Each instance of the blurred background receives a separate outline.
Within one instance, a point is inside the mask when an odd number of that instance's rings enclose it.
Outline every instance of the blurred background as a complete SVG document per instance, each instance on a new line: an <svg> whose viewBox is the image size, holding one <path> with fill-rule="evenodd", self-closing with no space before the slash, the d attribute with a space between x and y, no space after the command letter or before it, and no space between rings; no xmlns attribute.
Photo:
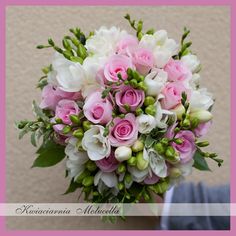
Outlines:
<svg viewBox="0 0 236 236"><path fill-rule="evenodd" d="M22 202L43 203L71 203L76 202L78 193L63 195L69 183L69 179L64 178L65 163L64 161L53 167L44 169L30 169L35 156L35 148L31 146L28 136L22 140L18 141L18 132L14 127L14 121L34 118L31 111L32 100L40 101L40 90L35 89L36 82L42 75L40 68L50 64L53 53L52 49L37 50L36 45L46 43L50 36L59 44L64 35L68 34L68 29L72 27L79 27L86 33L94 30L103 25L110 26L114 25L124 29L131 33L134 33L123 16L128 13L135 19L144 19L144 29L153 28L157 30L166 29L170 37L180 41L184 25L191 30L192 51L197 53L203 68L201 74L203 79L201 85L206 87L215 95L216 101L213 111L214 115L214 123L207 137L211 144L208 149L219 154L220 158L224 159L223 167L219 168L215 162L209 161L212 172L201 172L196 170L187 180L197 182L201 181L210 185L215 185L229 182L230 174L230 9L224 6L218 7L191 7L187 6L179 7L154 6L150 7L106 7L102 6L90 7L85 6L61 7L29 7L9 6L6 13L7 20L6 25L7 36L6 41L7 58L6 62L7 72L6 82L7 134L6 140L7 150L6 170L7 176L7 202L12 203ZM12 229L109 229L154 229L158 222L157 218L145 217L128 217L126 222L120 221L115 224L105 224L97 217L8 217L7 222L7 228Z"/></svg>

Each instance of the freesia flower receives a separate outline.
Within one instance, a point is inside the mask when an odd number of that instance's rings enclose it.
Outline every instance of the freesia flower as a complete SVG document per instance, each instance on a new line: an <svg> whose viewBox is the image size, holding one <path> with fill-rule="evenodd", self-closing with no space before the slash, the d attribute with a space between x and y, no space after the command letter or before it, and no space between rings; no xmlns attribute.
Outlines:
<svg viewBox="0 0 236 236"><path fill-rule="evenodd" d="M196 55L191 54L187 54L187 55L181 57L181 60L185 66L187 66L189 69L190 70L194 73L199 67L200 66L200 62Z"/></svg>
<svg viewBox="0 0 236 236"><path fill-rule="evenodd" d="M125 55L130 56L132 52L136 49L137 49L138 45L138 41L137 37L136 37L132 35L128 35L124 36L117 44L116 47L116 52L117 54L121 54Z"/></svg>
<svg viewBox="0 0 236 236"><path fill-rule="evenodd" d="M112 172L116 170L119 164L119 163L116 159L114 153L114 151L111 151L110 155L106 158L104 158L100 160L96 161L96 165L98 166L101 171L106 172Z"/></svg>
<svg viewBox="0 0 236 236"><path fill-rule="evenodd" d="M209 122L204 122L199 124L197 127L197 128L194 129L194 133L198 138L206 135L208 132L212 124L212 121L207 121Z"/></svg>
<svg viewBox="0 0 236 236"><path fill-rule="evenodd" d="M111 152L111 148L109 139L106 137L104 137L104 133L105 129L103 126L97 125L93 125L89 130L84 133L84 136L82 140L82 144L83 148L87 151L89 158L94 161L97 161L109 156Z"/></svg>
<svg viewBox="0 0 236 236"><path fill-rule="evenodd" d="M154 117L150 115L145 114L141 114L141 115L137 117L138 127L138 131L143 134L146 134L151 132L156 126L156 122L155 117Z"/></svg>

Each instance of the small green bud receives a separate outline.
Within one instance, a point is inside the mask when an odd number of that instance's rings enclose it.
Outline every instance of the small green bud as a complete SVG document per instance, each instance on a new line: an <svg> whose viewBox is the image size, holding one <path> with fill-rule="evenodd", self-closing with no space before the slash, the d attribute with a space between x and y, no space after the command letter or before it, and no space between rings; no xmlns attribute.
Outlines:
<svg viewBox="0 0 236 236"><path fill-rule="evenodd" d="M26 125L28 122L26 121L20 121L17 126L18 129L23 129Z"/></svg>
<svg viewBox="0 0 236 236"><path fill-rule="evenodd" d="M83 183L82 182L85 177L90 175L90 173L87 169L83 171L75 180L75 182L79 183Z"/></svg>
<svg viewBox="0 0 236 236"><path fill-rule="evenodd" d="M93 185L94 181L94 177L92 176L87 176L83 179L82 184L86 187Z"/></svg>
<svg viewBox="0 0 236 236"><path fill-rule="evenodd" d="M141 108L137 108L135 112L135 113L138 117L139 115L143 114L143 110Z"/></svg>
<svg viewBox="0 0 236 236"><path fill-rule="evenodd" d="M196 145L200 147L205 147L209 145L209 142L207 141L204 141L200 142L196 142Z"/></svg>
<svg viewBox="0 0 236 236"><path fill-rule="evenodd" d="M120 191L124 189L125 185L124 187L124 183L120 182L118 184L118 188Z"/></svg>
<svg viewBox="0 0 236 236"><path fill-rule="evenodd" d="M154 145L154 149L157 153L158 151L158 154L163 155L165 152L165 148L163 144L159 142Z"/></svg>
<svg viewBox="0 0 236 236"><path fill-rule="evenodd" d="M131 68L128 68L127 70L127 74L129 77L130 78L134 77L133 76L133 72Z"/></svg>
<svg viewBox="0 0 236 236"><path fill-rule="evenodd" d="M127 184L131 183L132 180L132 176L131 175L127 173L124 178L125 183L129 183Z"/></svg>
<svg viewBox="0 0 236 236"><path fill-rule="evenodd" d="M85 59L87 55L87 52L85 48L82 44L79 44L78 48L78 52L79 56L83 59Z"/></svg>
<svg viewBox="0 0 236 236"><path fill-rule="evenodd" d="M145 201L151 200L150 199L150 197L148 193L146 192L144 192L143 196Z"/></svg>
<svg viewBox="0 0 236 236"><path fill-rule="evenodd" d="M169 162L174 164L179 162L180 159L175 150L172 146L168 146L165 153L165 158L166 156L167 161L169 161Z"/></svg>
<svg viewBox="0 0 236 236"><path fill-rule="evenodd" d="M124 83L125 85L129 85L129 81L127 80L125 80Z"/></svg>
<svg viewBox="0 0 236 236"><path fill-rule="evenodd" d="M124 106L123 106L126 111L129 112L130 112L130 105L128 104L124 104Z"/></svg>
<svg viewBox="0 0 236 236"><path fill-rule="evenodd" d="M137 30L138 32L142 31L143 23L142 21L139 21L137 26Z"/></svg>
<svg viewBox="0 0 236 236"><path fill-rule="evenodd" d="M68 59L74 62L79 62L81 65L83 63L83 59L81 57L69 56L69 58Z"/></svg>
<svg viewBox="0 0 236 236"><path fill-rule="evenodd" d="M94 197L99 196L99 193L97 191L93 191L93 195Z"/></svg>
<svg viewBox="0 0 236 236"><path fill-rule="evenodd" d="M92 123L91 122L86 120L87 121L83 121L82 125L84 130L85 131L89 130L91 127Z"/></svg>
<svg viewBox="0 0 236 236"><path fill-rule="evenodd" d="M138 83L138 89L140 89L144 91L147 91L147 87L144 81L142 81Z"/></svg>
<svg viewBox="0 0 236 236"><path fill-rule="evenodd" d="M155 101L154 97L150 96L146 96L148 97L145 97L144 104L146 106L152 105L156 102Z"/></svg>
<svg viewBox="0 0 236 236"><path fill-rule="evenodd" d="M185 113L185 109L183 105L181 104L180 104L175 108L171 110L171 111L175 113L179 121L180 120L182 119L182 115Z"/></svg>
<svg viewBox="0 0 236 236"><path fill-rule="evenodd" d="M127 160L127 164L131 166L136 166L137 162L137 158L133 156Z"/></svg>
<svg viewBox="0 0 236 236"><path fill-rule="evenodd" d="M138 87L138 83L137 80L133 79L131 79L130 82L129 82L132 87L137 88Z"/></svg>
<svg viewBox="0 0 236 236"><path fill-rule="evenodd" d="M73 136L79 139L82 139L84 135L84 132L82 128L79 128L73 132Z"/></svg>
<svg viewBox="0 0 236 236"><path fill-rule="evenodd" d="M97 168L97 167L94 161L89 160L86 164L86 168L91 172L95 171Z"/></svg>
<svg viewBox="0 0 236 236"><path fill-rule="evenodd" d="M67 125L66 127L65 125L62 131L63 134L67 134L71 131L71 127Z"/></svg>
<svg viewBox="0 0 236 236"><path fill-rule="evenodd" d="M195 117L191 119L190 118L191 126L192 129L198 128L197 127L199 124L200 123L198 118Z"/></svg>
<svg viewBox="0 0 236 236"><path fill-rule="evenodd" d="M72 123L80 125L78 124L81 124L81 122L78 116L79 115L70 115L70 119Z"/></svg>
<svg viewBox="0 0 236 236"><path fill-rule="evenodd" d="M145 108L145 113L150 115L155 116L156 112L156 110L154 106L152 105L150 105Z"/></svg>
<svg viewBox="0 0 236 236"><path fill-rule="evenodd" d="M71 46L69 42L65 37L62 41L63 45L64 48L68 50L71 50Z"/></svg>
<svg viewBox="0 0 236 236"><path fill-rule="evenodd" d="M125 172L126 171L126 167L125 164L121 163L121 165L120 163L117 169L117 172L120 174Z"/></svg>
<svg viewBox="0 0 236 236"><path fill-rule="evenodd" d="M210 152L209 157L213 158L219 156L215 153L211 153ZM223 160L222 161L223 163Z"/></svg>
<svg viewBox="0 0 236 236"><path fill-rule="evenodd" d="M137 160L137 167L139 170L143 170L147 168L149 163L148 161L143 158L143 152L138 152L136 156Z"/></svg>
<svg viewBox="0 0 236 236"><path fill-rule="evenodd" d="M139 140L138 141L137 139L131 148L133 152L139 152L143 150L144 146L143 142Z"/></svg>
<svg viewBox="0 0 236 236"><path fill-rule="evenodd" d="M190 125L190 120L186 118L187 119L184 119L183 123L183 127L184 127L188 128Z"/></svg>
<svg viewBox="0 0 236 236"><path fill-rule="evenodd" d="M179 145L183 143L183 140L179 138L175 138L177 139L174 139L174 142Z"/></svg>
<svg viewBox="0 0 236 236"><path fill-rule="evenodd" d="M160 142L165 146L166 146L170 143L169 142L168 138L162 138Z"/></svg>
<svg viewBox="0 0 236 236"><path fill-rule="evenodd" d="M48 40L49 45L54 46L55 45L54 41L50 38Z"/></svg>
<svg viewBox="0 0 236 236"><path fill-rule="evenodd" d="M63 122L61 118L56 117L55 120L56 123L58 124L62 124Z"/></svg>

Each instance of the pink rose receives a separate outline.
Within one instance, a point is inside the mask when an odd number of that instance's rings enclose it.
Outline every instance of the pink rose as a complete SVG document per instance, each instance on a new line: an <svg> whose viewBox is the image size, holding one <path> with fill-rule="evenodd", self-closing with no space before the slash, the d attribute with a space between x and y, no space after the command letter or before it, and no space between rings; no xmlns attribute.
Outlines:
<svg viewBox="0 0 236 236"><path fill-rule="evenodd" d="M61 99L67 99L76 100L80 100L81 98L81 94L79 93L71 92L67 92L63 91L56 87L50 84L49 84L45 86L42 91L42 100L40 106L40 108L44 109L48 109L55 110L56 106Z"/></svg>
<svg viewBox="0 0 236 236"><path fill-rule="evenodd" d="M111 145L115 147L122 146L130 146L137 140L138 134L138 125L136 121L135 115L131 113L129 113L123 118L116 117L113 121L114 125L112 127L110 131L109 138Z"/></svg>
<svg viewBox="0 0 236 236"><path fill-rule="evenodd" d="M120 40L117 45L116 52L117 54L121 54L130 55L130 53L132 53L138 46L138 40L135 36L129 35L127 35L127 36Z"/></svg>
<svg viewBox="0 0 236 236"><path fill-rule="evenodd" d="M180 161L182 164L186 163L192 159L195 153L196 149L195 141L195 137L193 133L191 131L187 130L180 130L175 136L175 138L179 138L183 141L182 144L177 144L174 142L172 142L172 145L179 154L180 156Z"/></svg>
<svg viewBox="0 0 236 236"><path fill-rule="evenodd" d="M169 83L163 88L161 93L165 96L164 97L161 101L162 108L169 110L174 108L181 103L182 94L184 91L187 95L189 100L190 94L190 90L185 87L182 82L171 82L173 83Z"/></svg>
<svg viewBox="0 0 236 236"><path fill-rule="evenodd" d="M115 95L116 104L118 105L121 112L123 113L127 113L127 111L124 107L124 105L129 105L130 111L134 112L137 108L141 107L144 101L145 95L143 90L137 90L130 86L122 86L119 90Z"/></svg>
<svg viewBox="0 0 236 236"><path fill-rule="evenodd" d="M118 74L120 74L124 80L126 80L128 76L127 73L127 69L130 68L134 69L134 65L132 64L132 60L128 56L122 55L113 55L106 64L104 68L104 75L106 80L111 82L115 82L119 81Z"/></svg>
<svg viewBox="0 0 236 236"><path fill-rule="evenodd" d="M133 54L132 53L133 61L133 62L138 72L142 74L143 75L147 75L149 71L153 68L154 64L154 58L153 54L150 50L142 48L138 48L140 49L135 50Z"/></svg>
<svg viewBox="0 0 236 236"><path fill-rule="evenodd" d="M119 163L116 159L114 153L114 151L112 151L110 155L106 158L104 158L98 161L96 161L96 165L104 172L112 172L116 170L119 164Z"/></svg>
<svg viewBox="0 0 236 236"><path fill-rule="evenodd" d="M100 123L101 124L105 124L112 120L112 109L113 109L112 105L108 99L102 99L102 95L101 92L98 91L91 94L86 98L85 103L83 107L84 114L87 119L92 122L96 124Z"/></svg>
<svg viewBox="0 0 236 236"><path fill-rule="evenodd" d="M171 59L166 65L164 68L164 69L168 74L168 80L171 81L175 82L176 81L183 81L190 78L191 76L191 71L184 65L182 61Z"/></svg>
<svg viewBox="0 0 236 236"><path fill-rule="evenodd" d="M211 128L212 122L213 121L207 121L209 122L201 123L197 126L198 127L194 129L194 134L195 132L196 137L199 137L197 138L204 136L208 133L210 126Z"/></svg>
<svg viewBox="0 0 236 236"><path fill-rule="evenodd" d="M63 122L64 124L68 124L68 125L72 124L71 119L70 121L70 116L73 115L78 115L80 111L79 107L78 106L75 101L70 100L66 99L62 99L64 100L60 100L56 107L55 116L55 117L60 118Z"/></svg>

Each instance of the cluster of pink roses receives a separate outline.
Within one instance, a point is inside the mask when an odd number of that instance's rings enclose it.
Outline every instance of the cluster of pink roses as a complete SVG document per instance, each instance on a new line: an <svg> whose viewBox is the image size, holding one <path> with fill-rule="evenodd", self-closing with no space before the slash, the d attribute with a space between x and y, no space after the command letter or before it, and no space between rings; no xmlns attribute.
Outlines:
<svg viewBox="0 0 236 236"><path fill-rule="evenodd" d="M210 126L212 116L209 110L213 103L211 95L204 91L198 90L195 82L197 63L199 64L194 55L190 54L178 59L174 59L177 52L178 45L173 40L168 38L166 31L158 31L152 35L144 35L140 41L135 37L117 29L112 28L111 30L103 28L85 42L88 55L84 60L82 65L77 62L70 62L62 56L56 55L53 70L49 75L48 84L43 88L41 108L51 110L53 115L51 119L58 143L64 142L69 163L68 168L71 177L75 179L86 169L85 160L94 162L98 169L94 181L94 185L102 183L111 188L117 188L118 181L123 181L124 175L130 180L125 183L126 188L130 188L132 182L148 184L155 184L162 178L169 176L176 178L186 174L181 168L186 165L191 169L196 148L195 140L205 134ZM105 52L99 50L99 45L104 45L105 42L110 49ZM164 132L164 135L155 137L155 132ZM114 38L111 37L110 31L114 34ZM79 160L82 154L83 161Z"/></svg>

